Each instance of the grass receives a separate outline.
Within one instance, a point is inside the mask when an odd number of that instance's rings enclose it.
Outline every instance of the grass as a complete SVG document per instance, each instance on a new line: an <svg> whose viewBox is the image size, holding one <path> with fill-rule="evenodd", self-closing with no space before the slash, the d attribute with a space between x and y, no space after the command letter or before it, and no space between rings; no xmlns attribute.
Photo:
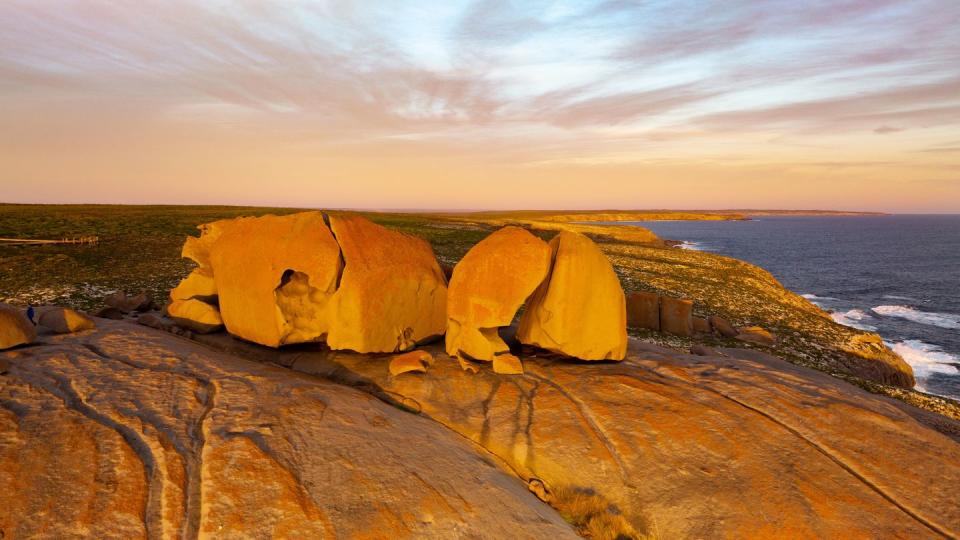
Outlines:
<svg viewBox="0 0 960 540"><path fill-rule="evenodd" d="M873 335L837 324L816 306L781 286L768 272L744 262L714 254L669 248L643 227L607 226L576 223L583 218L611 217L612 211L570 212L521 211L460 214L361 213L382 225L427 239L443 264L453 265L476 243L504 224L521 224L546 240L562 229L574 229L593 238L612 261L626 291L649 290L668 295L694 298L698 315L721 315L737 325L759 325L774 331L781 340L773 353L787 360L851 380L864 378L863 365L894 364L897 357ZM0 205L0 238L52 238L97 235L101 241L94 245L52 245L30 246L0 245L0 301L24 305L54 303L85 310L99 308L105 295L118 290L133 293L147 291L162 302L169 292L190 270L194 263L180 258L180 249L187 235L197 235L197 224L238 216L293 213L301 209L213 206L20 205ZM960 413L960 405L951 401L933 403L914 391L894 392L906 401L956 418ZM619 213L636 219L638 215L677 219L677 213ZM713 218L737 218L741 216L717 213ZM883 383L880 377L865 377Z"/></svg>
<svg viewBox="0 0 960 540"><path fill-rule="evenodd" d="M651 533L648 526L644 523L640 531L625 518L619 510L605 499L592 490L572 487L563 487L552 491L550 503L563 519L576 528L579 534L586 538L597 540L653 540L660 536Z"/></svg>

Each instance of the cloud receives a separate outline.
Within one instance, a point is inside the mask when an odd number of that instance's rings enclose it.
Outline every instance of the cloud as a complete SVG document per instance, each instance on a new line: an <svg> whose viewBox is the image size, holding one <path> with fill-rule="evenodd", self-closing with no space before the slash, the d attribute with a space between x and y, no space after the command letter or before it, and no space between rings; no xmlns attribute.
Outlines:
<svg viewBox="0 0 960 540"><path fill-rule="evenodd" d="M897 133L898 132L904 131L904 128L888 126L884 125L873 129L874 133L881 134Z"/></svg>

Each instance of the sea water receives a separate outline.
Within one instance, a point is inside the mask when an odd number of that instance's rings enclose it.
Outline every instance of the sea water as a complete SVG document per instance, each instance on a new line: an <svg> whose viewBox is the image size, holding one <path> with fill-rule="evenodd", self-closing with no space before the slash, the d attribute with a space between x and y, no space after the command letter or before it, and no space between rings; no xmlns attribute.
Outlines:
<svg viewBox="0 0 960 540"><path fill-rule="evenodd" d="M892 215L888 216L763 217L748 221L686 221L630 222L649 228L662 238L681 241L681 248L708 251L747 261L770 271L783 285L829 311L838 323L880 334L892 349L902 356L914 369L918 390L960 399L960 215Z"/></svg>

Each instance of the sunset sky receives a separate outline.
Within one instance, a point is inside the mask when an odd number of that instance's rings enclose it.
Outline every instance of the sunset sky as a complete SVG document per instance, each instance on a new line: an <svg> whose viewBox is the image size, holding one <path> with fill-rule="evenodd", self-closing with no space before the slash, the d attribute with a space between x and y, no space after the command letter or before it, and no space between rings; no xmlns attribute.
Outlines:
<svg viewBox="0 0 960 540"><path fill-rule="evenodd" d="M960 0L858 0L738 2L676 1L429 1L233 2L3 0L0 4L0 202L218 203L338 208L808 208L960 213Z"/></svg>

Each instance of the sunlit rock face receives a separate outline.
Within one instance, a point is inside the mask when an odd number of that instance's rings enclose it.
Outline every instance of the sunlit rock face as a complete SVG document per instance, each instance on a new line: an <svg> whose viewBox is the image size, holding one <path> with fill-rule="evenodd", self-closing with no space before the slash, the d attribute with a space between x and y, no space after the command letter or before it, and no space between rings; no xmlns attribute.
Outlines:
<svg viewBox="0 0 960 540"><path fill-rule="evenodd" d="M174 298L216 298L226 330L240 338L271 347L301 342L325 341L333 348L369 352L392 352L408 350L418 342L443 333L445 327L446 280L429 245L425 241L381 227L364 218L352 216L331 216L328 223L319 211L282 216L267 216L214 222L201 227L201 238L188 238L182 254L198 263L199 267L170 294Z"/></svg>
<svg viewBox="0 0 960 540"><path fill-rule="evenodd" d="M362 217L331 215L330 227L340 247L345 265L335 297L327 342L333 349L348 349L361 352L393 352L407 350L427 339L443 335L446 322L447 286L446 279L429 244L424 240L379 226Z"/></svg>
<svg viewBox="0 0 960 540"><path fill-rule="evenodd" d="M272 347L287 344L322 339L329 329L326 312L342 267L339 247L320 212L307 212L285 216L267 216L252 218L239 218L230 222L217 222L215 232L220 232L208 250L222 316L228 332L251 341Z"/></svg>
<svg viewBox="0 0 960 540"><path fill-rule="evenodd" d="M33 325L21 311L11 306L4 304L0 304L0 350L6 349L16 346L30 343L36 339L36 331Z"/></svg>
<svg viewBox="0 0 960 540"><path fill-rule="evenodd" d="M196 299L173 301L167 308L167 315L179 325L199 333L208 333L222 329L223 323L220 313L215 307Z"/></svg>
<svg viewBox="0 0 960 540"><path fill-rule="evenodd" d="M517 336L522 343L533 345L561 354L587 360L621 360L625 356L627 344L625 295L611 263L595 244L583 234L563 230L549 242L553 255L553 266L546 280L533 294L521 319Z"/></svg>
<svg viewBox="0 0 960 540"><path fill-rule="evenodd" d="M523 303L546 278L551 264L552 252L547 244L524 229L510 226L500 229L474 246L455 267L448 292L446 350L450 356L466 356L472 359L490 361L498 354L508 352L508 346L498 335L498 328L509 325Z"/></svg>

